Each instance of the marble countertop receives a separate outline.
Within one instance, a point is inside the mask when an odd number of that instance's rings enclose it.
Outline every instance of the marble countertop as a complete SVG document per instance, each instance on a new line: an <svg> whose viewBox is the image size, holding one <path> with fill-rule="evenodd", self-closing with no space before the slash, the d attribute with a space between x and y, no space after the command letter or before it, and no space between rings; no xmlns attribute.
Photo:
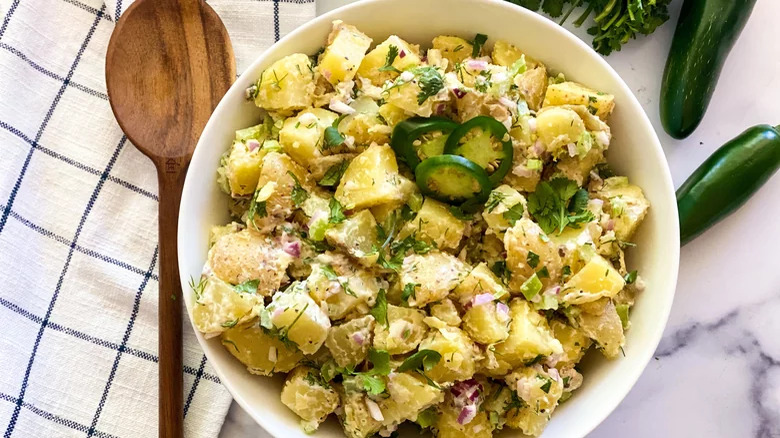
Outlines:
<svg viewBox="0 0 780 438"><path fill-rule="evenodd" d="M676 437L735 437L780 438L780 264L777 252L780 247L780 176L776 176L739 211L682 249L680 272L675 301L665 334L656 354L627 398L589 437L594 438L630 435L635 438ZM693 135L684 141L674 140L664 133L660 123L658 108L660 81L681 1L674 1L671 20L650 37L635 41L607 59L633 90L659 133L676 185L680 185L696 167L721 145L749 126L759 123L780 124L780 44L777 19L780 15L780 1L759 0L752 16L728 61L704 121ZM252 437L271 438L234 402L220 436L224 438Z"/></svg>

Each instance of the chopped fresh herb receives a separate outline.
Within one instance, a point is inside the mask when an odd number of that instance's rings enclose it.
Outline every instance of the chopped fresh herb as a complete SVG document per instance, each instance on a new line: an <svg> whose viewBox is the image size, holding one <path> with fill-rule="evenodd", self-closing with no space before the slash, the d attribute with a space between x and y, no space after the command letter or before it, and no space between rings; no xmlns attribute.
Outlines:
<svg viewBox="0 0 780 438"><path fill-rule="evenodd" d="M390 356L387 351L381 350L376 350L372 348L368 352L368 361L373 367L369 370L364 372L354 373L363 389L368 393L372 395L378 395L386 391L386 386L385 381L379 376L386 376L391 372L390 363Z"/></svg>
<svg viewBox="0 0 780 438"><path fill-rule="evenodd" d="M254 223L254 218L257 217L262 218L267 216L266 201L257 201L257 195L259 192L258 190L253 197L248 209L248 218L250 223Z"/></svg>
<svg viewBox="0 0 780 438"><path fill-rule="evenodd" d="M206 278L202 276L196 284L195 279L191 276L189 283L189 285L195 295L196 302L199 302L203 294L206 284Z"/></svg>
<svg viewBox="0 0 780 438"><path fill-rule="evenodd" d="M483 93L487 93L492 86L492 72L488 70L484 70L479 73L479 75L475 78L475 82L474 86L476 90Z"/></svg>
<svg viewBox="0 0 780 438"><path fill-rule="evenodd" d="M622 355L624 356L622 357L626 357L626 354L623 347L622 346L618 348L620 349Z"/></svg>
<svg viewBox="0 0 780 438"><path fill-rule="evenodd" d="M546 382L539 388L544 392L549 394L550 389L553 382L552 379L545 377L540 376L538 377Z"/></svg>
<svg viewBox="0 0 780 438"><path fill-rule="evenodd" d="M345 293L356 298L357 294L349 287L349 282L345 282L341 281L339 277L331 265L324 265L320 268L328 280L338 282L340 286L344 289Z"/></svg>
<svg viewBox="0 0 780 438"><path fill-rule="evenodd" d="M535 269L538 265L540 258L537 254L531 251L529 251L527 255L527 256L526 260L530 267Z"/></svg>
<svg viewBox="0 0 780 438"><path fill-rule="evenodd" d="M427 428L433 426L438 420L439 415L435 407L431 407L424 410L419 413L415 421L421 428Z"/></svg>
<svg viewBox="0 0 780 438"><path fill-rule="evenodd" d="M465 45L459 44L451 51L456 52L457 52L463 49Z"/></svg>
<svg viewBox="0 0 780 438"><path fill-rule="evenodd" d="M419 284L413 283L406 283L402 291L401 298L402 302L407 303L410 297L412 298L416 298L415 291L416 287L420 285Z"/></svg>
<svg viewBox="0 0 780 438"><path fill-rule="evenodd" d="M222 327L227 328L231 328L235 327L238 322L238 318L234 320L225 322L221 324Z"/></svg>
<svg viewBox="0 0 780 438"><path fill-rule="evenodd" d="M412 71L416 76L420 90L421 90L417 97L417 101L418 105L422 105L427 99L436 95L444 88L444 80L440 72L433 67L429 66L417 67Z"/></svg>
<svg viewBox="0 0 780 438"><path fill-rule="evenodd" d="M562 277L565 278L571 275L572 271L571 272L571 268L569 265L565 265L562 269Z"/></svg>
<svg viewBox="0 0 780 438"><path fill-rule="evenodd" d="M420 370L428 372L441 360L441 354L435 350L423 349L408 357L398 368L399 373L412 370Z"/></svg>
<svg viewBox="0 0 780 438"><path fill-rule="evenodd" d="M545 356L541 354L538 354L535 358L529 361L524 362L524 366L530 367L531 366L541 362L544 358Z"/></svg>
<svg viewBox="0 0 780 438"><path fill-rule="evenodd" d="M536 191L530 194L528 198L528 211L536 220L545 233L551 233L556 231L560 234L567 226L579 228L580 224L587 223L594 219L594 214L587 209L587 192L577 186L576 182L560 177L547 182L543 182L538 185Z"/></svg>
<svg viewBox="0 0 780 438"><path fill-rule="evenodd" d="M299 121L295 124L294 128L297 129L300 127L300 121Z"/></svg>
<svg viewBox="0 0 780 438"><path fill-rule="evenodd" d="M371 348L368 352L368 360L372 365L372 369L367 372L377 375L387 375L391 372L390 365L390 356L387 351L382 350L378 350Z"/></svg>
<svg viewBox="0 0 780 438"><path fill-rule="evenodd" d="M527 300L530 301L540 292L542 288L542 284L538 277L536 273L535 273L522 284L520 290Z"/></svg>
<svg viewBox="0 0 780 438"><path fill-rule="evenodd" d="M595 166L598 174L600 178L604 179L608 178L613 177L616 175L609 165L608 163L600 163Z"/></svg>
<svg viewBox="0 0 780 438"><path fill-rule="evenodd" d="M511 277L511 272L507 269L506 261L500 260L495 262L491 268L492 272L498 277L506 284L508 283Z"/></svg>
<svg viewBox="0 0 780 438"><path fill-rule="evenodd" d="M465 221L468 221L473 219L473 215L467 213L463 211L463 209L457 206L449 206L449 210L457 219Z"/></svg>
<svg viewBox="0 0 780 438"><path fill-rule="evenodd" d="M386 329L389 328L389 323L387 315L387 306L388 306L385 289L380 289L377 296L375 304L370 311L370 313L374 318L378 324L384 326Z"/></svg>
<svg viewBox="0 0 780 438"><path fill-rule="evenodd" d="M349 162L345 160L337 164L330 167L325 173L322 179L317 183L321 186L330 187L338 185L344 173L349 166Z"/></svg>
<svg viewBox="0 0 780 438"><path fill-rule="evenodd" d="M332 125L328 127L324 130L323 139L324 143L323 150L327 150L331 148L337 147L343 144L347 139L338 131L338 127L341 121L346 115L341 115L334 121Z"/></svg>
<svg viewBox="0 0 780 438"><path fill-rule="evenodd" d="M253 294L257 293L257 289L259 284L258 278L253 280L249 280L242 283L234 286L234 290L239 293L249 293Z"/></svg>
<svg viewBox="0 0 780 438"><path fill-rule="evenodd" d="M638 275L638 271L637 270L633 270L625 275L624 278L626 284L633 284L636 280Z"/></svg>
<svg viewBox="0 0 780 438"><path fill-rule="evenodd" d="M375 396L384 393L386 389L386 385L384 381L381 377L376 376L367 374L359 374L358 379L364 391L371 395Z"/></svg>
<svg viewBox="0 0 780 438"><path fill-rule="evenodd" d="M569 383L572 377L566 376L562 378L563 384L564 387L568 387Z"/></svg>
<svg viewBox="0 0 780 438"><path fill-rule="evenodd" d="M295 206L298 207L304 203L309 196L308 192L303 188L298 178L292 171L287 171L288 175L294 180L294 185L291 193L291 197L293 201Z"/></svg>
<svg viewBox="0 0 780 438"><path fill-rule="evenodd" d="M223 345L228 344L232 345L234 349L235 349L237 353L240 353L240 350L235 342L231 340L226 339L222 339L222 341Z"/></svg>
<svg viewBox="0 0 780 438"><path fill-rule="evenodd" d="M527 405L518 395L515 391L510 390L511 396L510 400L505 407L505 413L513 409L520 409Z"/></svg>
<svg viewBox="0 0 780 438"><path fill-rule="evenodd" d="M476 58L480 56L482 49L488 38L487 35L479 33L475 35L474 40L469 42L472 44L472 58Z"/></svg>
<svg viewBox="0 0 780 438"><path fill-rule="evenodd" d="M327 380L324 379L321 373L315 373L310 370L304 378L304 380L311 386L320 386L326 388L330 388L330 385Z"/></svg>
<svg viewBox="0 0 780 438"><path fill-rule="evenodd" d="M381 72L390 71L400 73L398 69L392 65L399 53L398 47L391 44L388 49L388 54L387 52L386 58L385 65L377 69Z"/></svg>
<svg viewBox="0 0 780 438"><path fill-rule="evenodd" d="M524 208L523 203L519 202L513 206L508 210L502 214L503 218L509 221L513 227L517 221L523 218Z"/></svg>
<svg viewBox="0 0 780 438"><path fill-rule="evenodd" d="M273 88L277 90L281 90L282 89L281 85L283 80L288 76L288 73L285 73L280 79L278 76L275 70L272 70L272 75L273 73L274 78L271 82Z"/></svg>
<svg viewBox="0 0 780 438"><path fill-rule="evenodd" d="M343 212L343 207L335 197L332 197L329 202L329 223L334 224L338 224L347 219Z"/></svg>
<svg viewBox="0 0 780 438"><path fill-rule="evenodd" d="M540 269L540 270L536 272L536 274L540 279L543 278L548 278L550 277L548 268L546 267L548 266L545 266Z"/></svg>
<svg viewBox="0 0 780 438"><path fill-rule="evenodd" d="M416 215L416 213L406 204L404 204L401 208L400 212L401 214L401 219L405 221L411 221Z"/></svg>
<svg viewBox="0 0 780 438"><path fill-rule="evenodd" d="M485 204L485 208L488 213L492 213L506 198L506 195L502 192L496 190L492 190L490 194L486 203Z"/></svg>
<svg viewBox="0 0 780 438"><path fill-rule="evenodd" d="M619 304L615 306L618 315L621 321L623 329L625 330L629 328L629 304Z"/></svg>

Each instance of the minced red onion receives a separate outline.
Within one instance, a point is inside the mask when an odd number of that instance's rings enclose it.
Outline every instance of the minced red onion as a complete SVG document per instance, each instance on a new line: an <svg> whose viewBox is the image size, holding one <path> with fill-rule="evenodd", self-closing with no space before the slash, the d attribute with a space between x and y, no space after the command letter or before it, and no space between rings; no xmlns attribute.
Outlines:
<svg viewBox="0 0 780 438"><path fill-rule="evenodd" d="M363 345L364 341L365 340L363 334L358 332L359 333L354 333L352 336L352 340L357 344L361 346Z"/></svg>
<svg viewBox="0 0 780 438"><path fill-rule="evenodd" d="M509 314L509 307L504 303L499 301L496 305L496 309L498 313L505 316Z"/></svg>
<svg viewBox="0 0 780 438"><path fill-rule="evenodd" d="M467 68L471 69L472 70L481 72L482 71L487 69L488 68L488 64L487 62L483 60L478 60L472 59L467 61Z"/></svg>
<svg viewBox="0 0 780 438"><path fill-rule="evenodd" d="M260 142L255 139L251 139L246 142L247 149L251 152L255 150L260 147Z"/></svg>
<svg viewBox="0 0 780 438"><path fill-rule="evenodd" d="M499 98L499 103L500 103L506 107L512 112L516 110L517 106L517 104L509 98L503 96Z"/></svg>
<svg viewBox="0 0 780 438"><path fill-rule="evenodd" d="M444 111L446 107L447 106L443 103L439 103L436 107L435 112L437 115L441 115Z"/></svg>
<svg viewBox="0 0 780 438"><path fill-rule="evenodd" d="M469 405L462 408L460 413L457 419L458 424L463 425L470 423L475 417L477 413L476 405Z"/></svg>
<svg viewBox="0 0 780 438"><path fill-rule="evenodd" d="M280 308L275 309L275 310L273 313L273 317L277 317L284 313L285 309L280 307Z"/></svg>
<svg viewBox="0 0 780 438"><path fill-rule="evenodd" d="M375 401L365 398L365 403L367 407L372 418L377 421L384 421L384 418L380 408Z"/></svg>
<svg viewBox="0 0 780 438"><path fill-rule="evenodd" d="M576 156L577 154L576 144L574 143L568 143L567 146L568 154L572 157Z"/></svg>
<svg viewBox="0 0 780 438"><path fill-rule="evenodd" d="M465 90L462 90L458 88L455 88L452 90L456 97L459 98L459 99L464 97L467 93Z"/></svg>
<svg viewBox="0 0 780 438"><path fill-rule="evenodd" d="M543 294L548 295L554 296L559 294L558 293L560 292L561 288L560 286L554 286L544 291Z"/></svg>
<svg viewBox="0 0 780 438"><path fill-rule="evenodd" d="M473 378L456 383L450 390L454 397L453 401L456 406L460 407L473 404L478 400L482 390L482 385Z"/></svg>
<svg viewBox="0 0 780 438"><path fill-rule="evenodd" d="M399 53L399 57L402 58L404 58L406 55L405 51L403 50L402 49Z"/></svg>
<svg viewBox="0 0 780 438"><path fill-rule="evenodd" d="M331 74L330 70L325 69L321 71L322 76L329 80L331 76Z"/></svg>
<svg viewBox="0 0 780 438"><path fill-rule="evenodd" d="M520 177L530 178L534 176L536 172L523 165L517 165L519 166L515 166L512 170L512 173Z"/></svg>
<svg viewBox="0 0 780 438"><path fill-rule="evenodd" d="M532 147L532 152L534 152L536 156L540 156L545 150L545 148L541 140L537 139L537 140Z"/></svg>
<svg viewBox="0 0 780 438"><path fill-rule="evenodd" d="M608 231L610 231L614 230L615 222L613 219L611 219L607 222L606 226L606 230Z"/></svg>
<svg viewBox="0 0 780 438"><path fill-rule="evenodd" d="M549 374L551 378L558 382L562 381L561 380L560 374L556 368L549 368L548 370L548 374Z"/></svg>
<svg viewBox="0 0 780 438"><path fill-rule="evenodd" d="M296 258L300 257L301 251L301 245L300 241L292 241L283 243L283 251L291 256Z"/></svg>
<svg viewBox="0 0 780 438"><path fill-rule="evenodd" d="M473 297L471 301L471 305L473 306L477 306L489 303L493 301L495 297L491 294L487 293L482 293L484 294L479 294Z"/></svg>

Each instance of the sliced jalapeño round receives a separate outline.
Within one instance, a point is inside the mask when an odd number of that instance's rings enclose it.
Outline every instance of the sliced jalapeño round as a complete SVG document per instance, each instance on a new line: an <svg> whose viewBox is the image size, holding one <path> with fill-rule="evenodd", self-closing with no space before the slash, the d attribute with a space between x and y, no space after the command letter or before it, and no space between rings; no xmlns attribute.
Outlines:
<svg viewBox="0 0 780 438"><path fill-rule="evenodd" d="M455 122L444 117L414 117L398 123L394 128L391 140L391 145L394 151L414 170L421 161L430 157L442 154L449 134L459 125Z"/></svg>
<svg viewBox="0 0 780 438"><path fill-rule="evenodd" d="M447 140L444 150L444 154L460 155L481 166L489 176L489 180L493 186L497 186L511 168L513 157L513 146L506 127L500 121L488 116L477 116L460 125L452 132Z"/></svg>
<svg viewBox="0 0 780 438"><path fill-rule="evenodd" d="M475 163L461 156L444 154L428 158L422 161L415 170L415 179L423 195L431 197L440 201L452 204L458 204L473 199L477 202L486 202L492 187L485 170Z"/></svg>

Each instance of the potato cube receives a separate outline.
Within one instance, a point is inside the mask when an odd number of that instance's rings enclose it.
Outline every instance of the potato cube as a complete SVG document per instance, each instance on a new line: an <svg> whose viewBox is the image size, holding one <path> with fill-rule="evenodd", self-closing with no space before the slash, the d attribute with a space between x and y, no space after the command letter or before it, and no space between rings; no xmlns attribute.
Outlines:
<svg viewBox="0 0 780 438"><path fill-rule="evenodd" d="M339 416L345 435L349 438L367 438L373 435L382 427L382 423L374 418L368 408L367 403L375 403L367 397L363 392L341 392L340 394L343 411Z"/></svg>
<svg viewBox="0 0 780 438"><path fill-rule="evenodd" d="M376 323L374 329L374 345L376 349L388 351L391 355L408 353L416 348L428 330L424 322L425 314L421 311L414 309L397 306L390 304L387 311L388 327Z"/></svg>
<svg viewBox="0 0 780 438"><path fill-rule="evenodd" d="M575 312L575 318L580 330L596 342L604 356L610 359L618 357L621 348L625 342L624 333L622 323L614 305L613 301L607 298L602 299L579 306L579 312Z"/></svg>
<svg viewBox="0 0 780 438"><path fill-rule="evenodd" d="M363 316L331 328L325 341L325 345L330 352L339 367L356 366L365 360L369 348L372 344L372 334L375 324L373 316Z"/></svg>
<svg viewBox="0 0 780 438"><path fill-rule="evenodd" d="M550 277L541 280L545 286L557 282L560 277L562 269L562 262L556 246L550 240L536 223L526 217L515 223L513 227L506 231L503 242L507 252L507 268L511 271L510 290L518 292L522 284L537 271L546 267ZM538 258L538 264L533 267L536 257L528 256L533 252Z"/></svg>
<svg viewBox="0 0 780 438"><path fill-rule="evenodd" d="M320 59L317 68L321 75L333 85L343 81L349 81L353 79L372 41L368 36L361 32L355 27L336 19L333 23L332 31L328 37L328 44Z"/></svg>
<svg viewBox="0 0 780 438"><path fill-rule="evenodd" d="M581 360L585 353L593 342L580 330L570 325L558 320L551 320L549 324L554 336L561 344L563 348L563 357L557 363L561 365L569 365L574 366Z"/></svg>
<svg viewBox="0 0 780 438"><path fill-rule="evenodd" d="M510 315L512 319L510 326L509 337L501 343L495 346L495 353L503 360L516 367L534 359L539 355L547 356L562 353L563 349L559 341L554 338L544 317L532 309L529 303L521 299L514 299L510 304Z"/></svg>
<svg viewBox="0 0 780 438"><path fill-rule="evenodd" d="M400 108L409 113L412 113L422 117L430 117L433 113L435 107L439 105L450 101L450 94L437 94L430 95L423 91L422 85L426 85L426 89L432 92L444 90L444 76L443 72L432 67L421 67L408 73L410 74L414 73L407 81L404 77L407 72L396 80L392 86L386 88L386 102Z"/></svg>
<svg viewBox="0 0 780 438"><path fill-rule="evenodd" d="M262 159L265 154L265 149L258 147L250 150L245 142L235 141L232 146L226 162L226 175L232 197L247 196L253 194L256 188L260 174Z"/></svg>
<svg viewBox="0 0 780 438"><path fill-rule="evenodd" d="M542 64L530 57L515 46L504 40L497 40L494 44L492 54L493 63L500 66L510 67L525 54L525 59L528 70L535 68Z"/></svg>
<svg viewBox="0 0 780 438"><path fill-rule="evenodd" d="M300 164L305 167L318 160L322 155L320 148L323 142L323 135L326 128L330 126L338 118L338 114L322 108L310 108L302 111L294 117L290 117L285 120L282 128L279 133L279 141L284 151Z"/></svg>
<svg viewBox="0 0 780 438"><path fill-rule="evenodd" d="M462 408L456 407L449 403L443 403L439 408L439 414L438 419L434 426L436 430L435 438L491 438L493 435L493 426L490 422L487 412L482 410L478 411L475 417L467 423L462 424L458 421Z"/></svg>
<svg viewBox="0 0 780 438"><path fill-rule="evenodd" d="M495 234L502 236L505 230L512 226L511 222L503 215L518 204L522 205L523 216L527 216L526 211L527 200L516 190L508 185L504 184L494 189L491 193L482 215L491 231Z"/></svg>
<svg viewBox="0 0 780 438"><path fill-rule="evenodd" d="M597 196L609 204L608 211L614 221L614 230L617 238L622 241L629 241L633 234L645 217L649 209L650 205L643 193L642 189L635 185L629 184L627 177L612 177L605 180L603 188L597 192Z"/></svg>
<svg viewBox="0 0 780 438"><path fill-rule="evenodd" d="M379 113L385 120L390 127L394 128L397 124L406 119L409 118L405 111L397 106L390 104L386 103L379 107Z"/></svg>
<svg viewBox="0 0 780 438"><path fill-rule="evenodd" d="M255 196L257 201L262 201L264 209L251 218L247 217L247 224L261 232L268 233L283 223L286 219L290 217L297 206L292 198L293 190L299 183L304 190L311 191L307 171L287 155L275 152L271 152L264 157L258 184L258 192Z"/></svg>
<svg viewBox="0 0 780 438"><path fill-rule="evenodd" d="M336 191L335 196L345 209L349 210L365 208L386 203L403 201L405 195L404 190L409 190L402 182L401 177L398 173L398 168L395 155L389 145L372 145L353 160L345 172Z"/></svg>
<svg viewBox="0 0 780 438"><path fill-rule="evenodd" d="M562 394L563 388L562 382L546 372L527 367L523 367L508 375L505 380L510 389L514 390L524 403L522 408L514 408L507 412L506 425L512 428L519 429L526 435L537 436L541 435L552 414Z"/></svg>
<svg viewBox="0 0 780 438"><path fill-rule="evenodd" d="M408 300L408 304L413 307L423 307L427 304L444 299L461 281L466 275L466 267L461 261L449 254L437 251L433 251L423 255L413 254L405 257L401 268L400 281L404 288L409 284L415 285L414 290Z"/></svg>
<svg viewBox="0 0 780 438"><path fill-rule="evenodd" d="M475 373L479 350L465 332L456 327L448 327L432 331L420 343L419 350L435 350L441 355L441 359L428 373L429 377L439 383L448 383L470 378Z"/></svg>
<svg viewBox="0 0 780 438"><path fill-rule="evenodd" d="M192 317L197 329L208 336L213 336L224 331L228 328L255 318L263 306L262 296L256 294L239 291L229 284L212 275L201 279L197 284L193 281L192 288L195 295Z"/></svg>
<svg viewBox="0 0 780 438"><path fill-rule="evenodd" d="M460 284L455 289L453 294L463 307L478 295L485 293L491 294L497 299L506 296L508 292L501 282L489 268L486 263L482 262L472 269Z"/></svg>
<svg viewBox="0 0 780 438"><path fill-rule="evenodd" d="M305 291L305 283L293 283L286 291L274 294L272 302L267 307L267 312L262 320L265 327L276 331L280 337L284 337L294 344L305 354L313 354L321 347L325 340L331 324L328 316Z"/></svg>
<svg viewBox="0 0 780 438"><path fill-rule="evenodd" d="M535 68L530 69L514 77L514 83L525 100L531 110L538 111L542 106L548 86L548 79L546 69L541 65Z"/></svg>
<svg viewBox="0 0 780 438"><path fill-rule="evenodd" d="M562 296L561 301L569 305L575 305L595 301L604 297L611 298L618 294L625 285L625 281L618 271L613 267L611 263L599 255L594 254L588 263L565 283L561 292Z"/></svg>
<svg viewBox="0 0 780 438"><path fill-rule="evenodd" d="M546 107L538 112L536 120L537 126L537 134L547 150L556 158L566 152L564 147L570 143L577 143L580 138L586 131L584 123L581 117L574 111L570 109L557 107Z"/></svg>
<svg viewBox="0 0 780 438"><path fill-rule="evenodd" d="M281 402L302 419L301 424L306 433L313 433L330 413L334 412L339 404L339 396L328 383L322 381L319 370L305 366L300 366L291 372L287 377L281 393Z"/></svg>
<svg viewBox="0 0 780 438"><path fill-rule="evenodd" d="M245 229L238 232L225 235L218 240L208 253L209 265L217 277L231 284L240 284L248 281L257 280L257 293L262 296L271 296L279 287L284 277L286 268L292 260L291 256L283 251L282 247L267 236L263 236L253 230Z"/></svg>
<svg viewBox="0 0 780 438"><path fill-rule="evenodd" d="M382 144L386 144L390 142L390 137L392 133L392 128L381 121L378 116L379 112L371 113L357 113L350 115L343 119L339 126L340 132L353 138L356 145L361 146L367 146L373 143Z"/></svg>
<svg viewBox="0 0 780 438"><path fill-rule="evenodd" d="M223 332L221 339L223 346L242 363L247 366L248 372L258 375L269 376L276 372L287 372L293 369L304 357L300 351L293 347L289 347L283 342L277 338L268 334L255 322L235 326Z"/></svg>
<svg viewBox="0 0 780 438"><path fill-rule="evenodd" d="M377 224L371 212L367 210L362 210L338 224L334 225L325 232L325 236L328 242L342 249L355 258L365 266L370 266L376 263L377 255L372 253L377 240Z"/></svg>
<svg viewBox="0 0 780 438"><path fill-rule="evenodd" d="M344 318L351 314L363 315L368 313L370 306L374 304L377 295L381 285L375 275L356 266L349 266L353 263L343 256L333 257L327 255L319 256L311 265L313 270L307 280L307 287L310 295L326 312L331 319L335 320Z"/></svg>
<svg viewBox="0 0 780 438"><path fill-rule="evenodd" d="M394 71L379 71L379 69L385 65L390 46L395 46L398 51L398 56L396 56L392 64L397 70L402 71L420 64L419 46L407 43L407 42L395 35L391 35L388 39L378 45L364 57L357 72L359 76L368 79L375 86L382 86L387 80L391 80L398 76L398 73Z"/></svg>
<svg viewBox="0 0 780 438"><path fill-rule="evenodd" d="M384 418L383 425L390 428L407 420L414 421L420 412L432 406L441 402L444 398L442 390L428 384L421 376L409 373L394 373L388 377L387 386L388 397L382 400L379 406Z"/></svg>
<svg viewBox="0 0 780 438"><path fill-rule="evenodd" d="M568 81L548 86L543 105L544 107L562 105L568 104L573 105L582 105L587 106L589 110L603 120L606 120L614 108L615 104L613 95L608 94L596 91L586 87L578 83Z"/></svg>
<svg viewBox="0 0 780 438"><path fill-rule="evenodd" d="M315 84L310 58L304 54L293 54L280 59L269 66L261 75L256 85L258 89L254 104L261 108L273 111L287 111L300 109L312 106Z"/></svg>
<svg viewBox="0 0 780 438"><path fill-rule="evenodd" d="M446 324L451 326L458 327L462 322L458 311L453 302L449 299L445 299L437 303L430 306L430 315L442 321Z"/></svg>
<svg viewBox="0 0 780 438"><path fill-rule="evenodd" d="M463 329L477 342L486 345L497 343L503 341L508 337L510 320L509 309L504 303L492 301L491 302L470 307L466 312L463 319Z"/></svg>
<svg viewBox="0 0 780 438"><path fill-rule="evenodd" d="M452 67L457 63L463 62L467 58L471 57L473 49L472 44L462 38L455 36L440 35L434 38L432 42L432 48L440 51L442 56L449 61L448 71L452 71Z"/></svg>
<svg viewBox="0 0 780 438"><path fill-rule="evenodd" d="M398 236L399 240L411 235L417 239L436 244L439 249L456 249L460 243L465 229L465 223L454 216L450 211L446 205L431 198L426 198L423 203L422 207L415 218L403 227Z"/></svg>

